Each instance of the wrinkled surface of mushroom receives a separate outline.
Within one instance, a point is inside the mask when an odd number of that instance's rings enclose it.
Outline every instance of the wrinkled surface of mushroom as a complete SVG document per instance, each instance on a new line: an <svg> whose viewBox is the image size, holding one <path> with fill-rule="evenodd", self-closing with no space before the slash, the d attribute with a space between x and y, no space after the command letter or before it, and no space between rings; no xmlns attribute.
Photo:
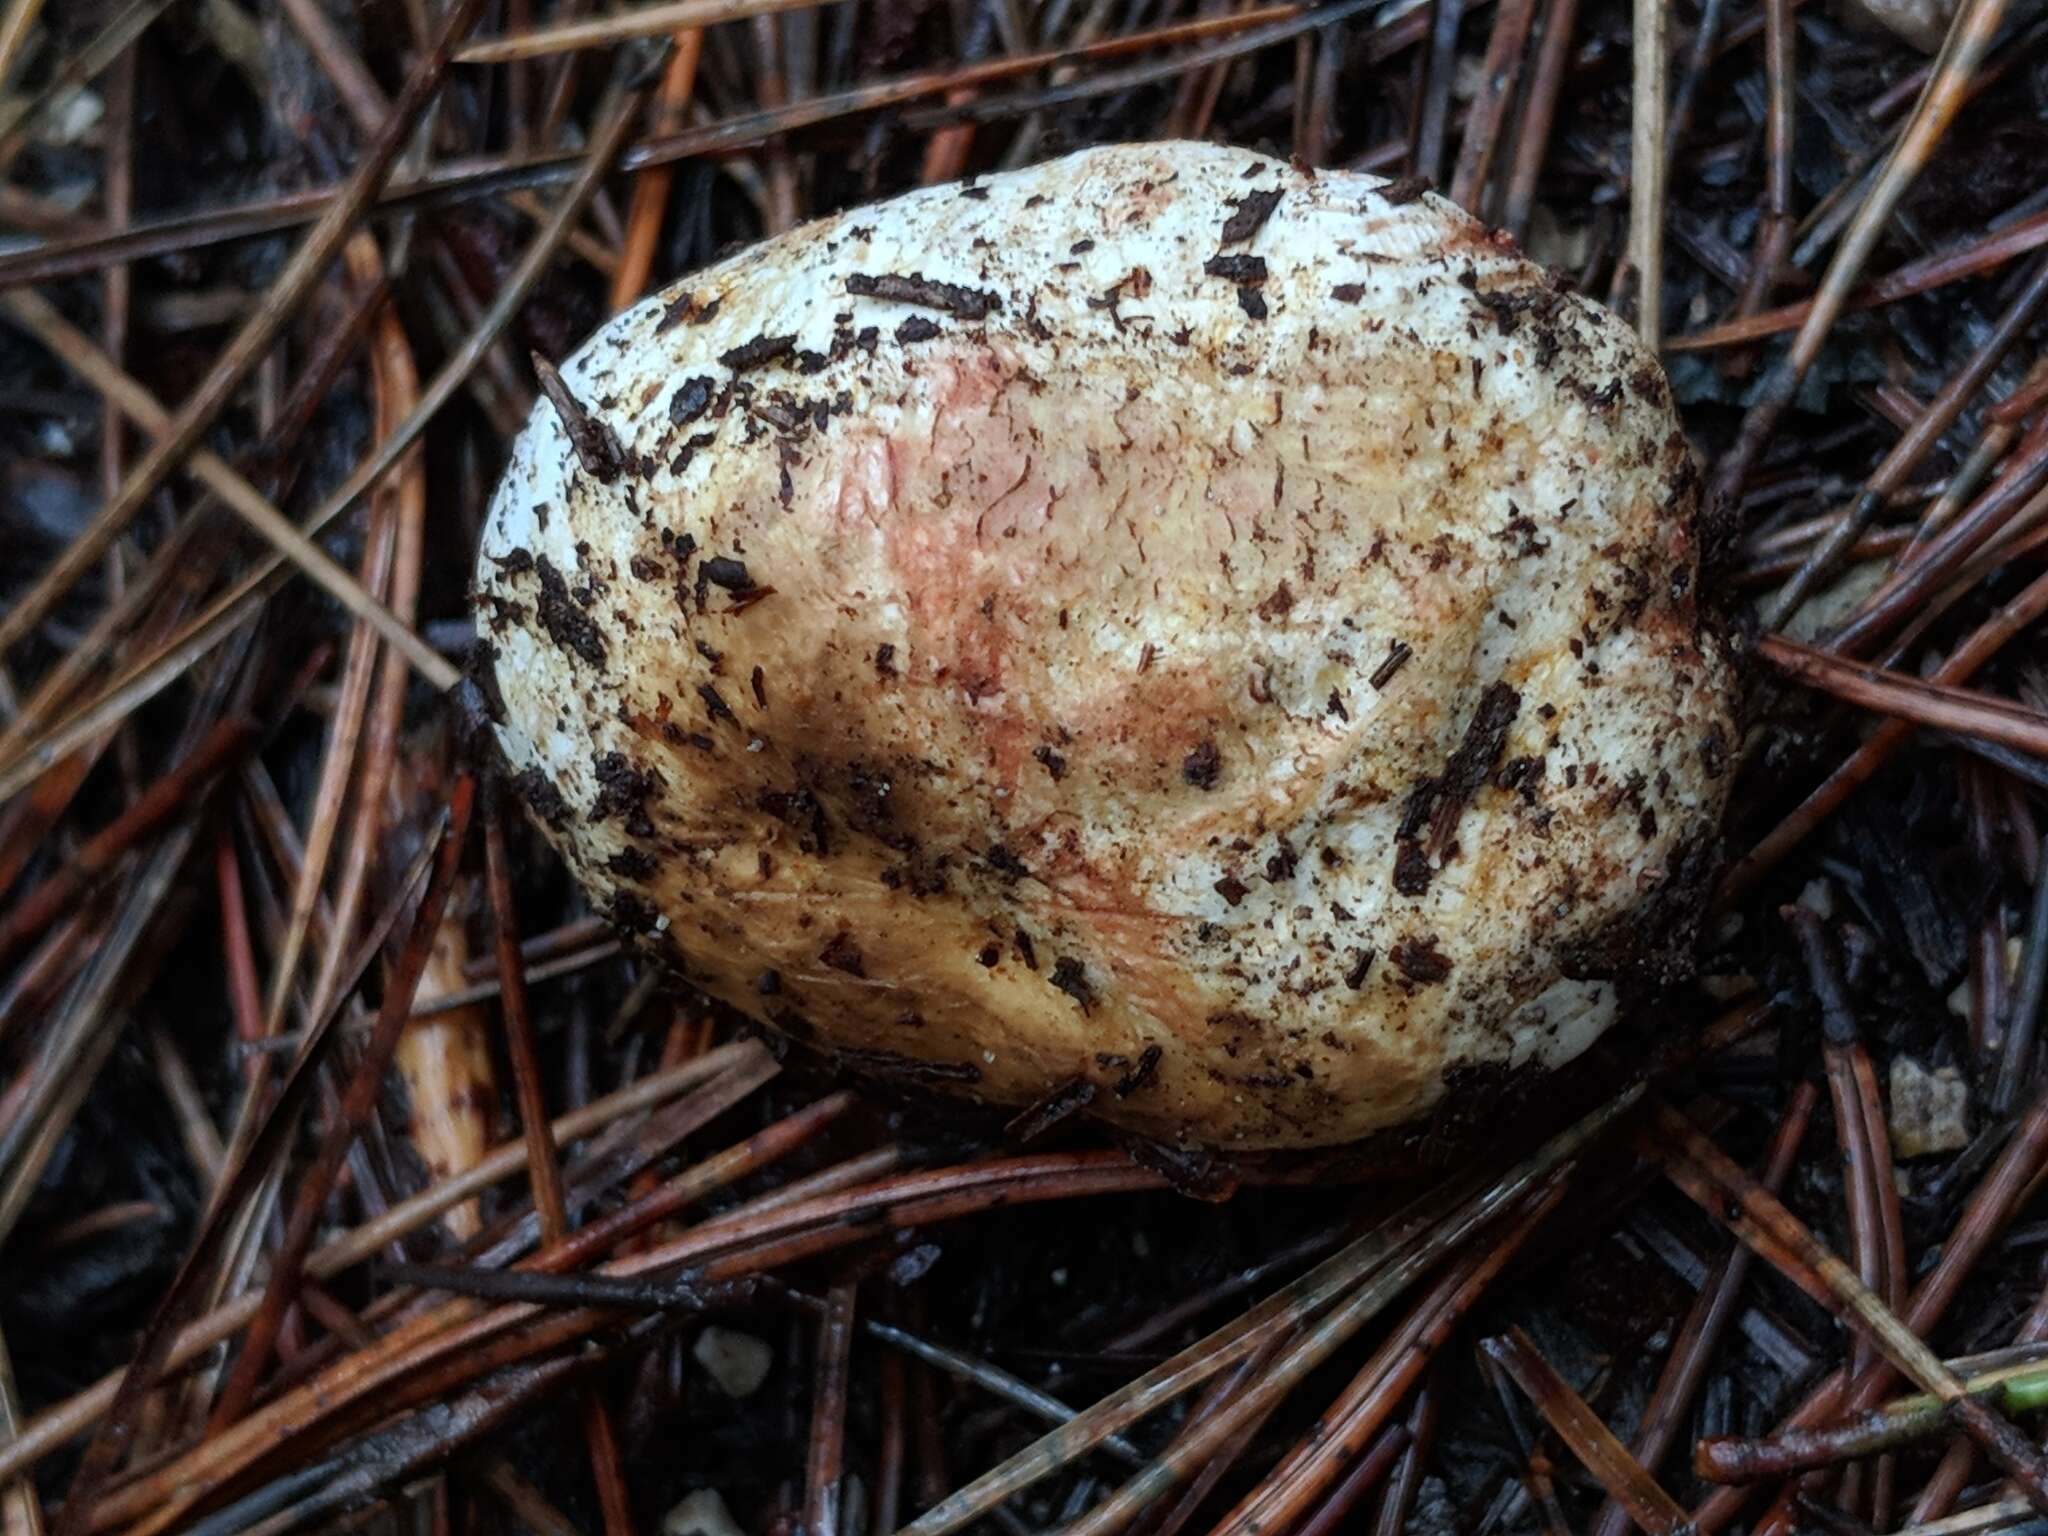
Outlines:
<svg viewBox="0 0 2048 1536"><path fill-rule="evenodd" d="M1612 1021L1619 975L1682 949L1732 750L1729 658L1694 606L1697 476L1660 372L1622 325L1433 195L1209 145L1113 147L848 212L755 247L614 318L570 360L519 442L482 536L476 597L502 748L531 808L602 905L708 991L863 1068L1052 1116L1074 1107L1155 1136L1242 1149L1339 1144L1426 1113L1465 1073L1556 1067Z"/></svg>

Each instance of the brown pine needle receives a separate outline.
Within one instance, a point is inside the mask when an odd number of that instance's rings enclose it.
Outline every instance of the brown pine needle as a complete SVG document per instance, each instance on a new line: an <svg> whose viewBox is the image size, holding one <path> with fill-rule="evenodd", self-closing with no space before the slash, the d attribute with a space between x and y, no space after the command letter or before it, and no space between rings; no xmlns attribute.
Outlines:
<svg viewBox="0 0 2048 1536"><path fill-rule="evenodd" d="M2048 759L2048 714L1986 693L1932 683L1870 664L1843 660L1827 652L1775 635L1759 639L1756 652L1795 680L1849 703L1923 726L1947 730L2006 745Z"/></svg>
<svg viewBox="0 0 2048 1536"><path fill-rule="evenodd" d="M1611 1496L1618 1500L1646 1536L1689 1536L1690 1524L1682 1507L1647 1472L1577 1392L1571 1388L1518 1325L1503 1335L1483 1340L1482 1349L1502 1367L1528 1397L1551 1428Z"/></svg>
<svg viewBox="0 0 2048 1536"><path fill-rule="evenodd" d="M1951 1422L1976 1441L1999 1467L2018 1482L2036 1508L2048 1513L2048 1465L2038 1448L1992 1408L1973 1399L1957 1376L1844 1262L1819 1242L1798 1218L1675 1110L1660 1106L1656 1120L1674 1183L1811 1296L1865 1334L1894 1367L1940 1401Z"/></svg>
<svg viewBox="0 0 2048 1536"><path fill-rule="evenodd" d="M13 1536L42 1536L43 1526L41 1501L33 1480L25 1476L14 1480L0 1478L0 1528ZM11 1440L22 1433L23 1418L13 1367L4 1334L0 1334L0 1430Z"/></svg>
<svg viewBox="0 0 2048 1536"><path fill-rule="evenodd" d="M1733 504L1821 351L1895 208L1931 158L1967 98L1969 87L2003 20L2009 0L1964 0L1950 27L1939 66L1892 154L1888 157L1839 244L1788 353L1766 375L1759 396L1746 415L1738 439L1716 471L1712 489L1718 501Z"/></svg>
<svg viewBox="0 0 2048 1536"><path fill-rule="evenodd" d="M1873 308L1936 290L1942 286L1984 274L2048 244L2048 213L2039 213L1951 250L1905 264L1885 276L1851 291L1841 303L1844 310ZM1813 312L1814 300L1803 301L1665 340L1663 350L1673 353L1711 350L1750 343L1803 327Z"/></svg>
<svg viewBox="0 0 2048 1536"><path fill-rule="evenodd" d="M382 132L365 147L354 171L298 246L260 304L217 358L151 447L129 473L118 494L103 505L88 526L71 540L53 565L0 616L0 659L34 631L64 594L105 553L166 477L186 459L242 386L327 269L358 220L368 211L396 158L413 133L418 116L438 87L454 47L483 8L483 0L452 0L433 46L416 62Z"/></svg>
<svg viewBox="0 0 2048 1536"><path fill-rule="evenodd" d="M1487 1186L1466 1185L1461 1198L1439 1193L1361 1238L1229 1324L1105 1398L903 1527L903 1536L945 1536L1078 1457L1109 1433L1120 1431L1264 1346L1278 1331L1295 1327L1333 1303L1337 1310L1287 1353L1287 1361L1242 1400L1230 1416L1220 1416L1199 1443L1178 1444L1172 1460L1161 1459L1090 1516L1089 1531L1112 1530L1180 1481L1194 1458L1283 1387L1329 1354L1397 1294L1414 1275L1564 1165L1635 1101L1627 1091Z"/></svg>
<svg viewBox="0 0 2048 1536"><path fill-rule="evenodd" d="M1888 761L1911 736L1912 726L1894 719L1875 731L1781 822L1723 875L1715 900L1723 906L1757 882ZM1970 678L2017 635L2048 611L2048 575L2043 575L2000 606L1958 646L1928 680L1936 685L1959 685Z"/></svg>
<svg viewBox="0 0 2048 1536"><path fill-rule="evenodd" d="M380 1218L332 1240L307 1256L305 1273L324 1281L368 1260L393 1243L439 1219L444 1213L520 1172L527 1164L527 1150L520 1141L498 1147L471 1169L436 1184L392 1208ZM549 1128L554 1144L559 1148L685 1092L732 1069L758 1048L736 1043L648 1077L553 1121ZM0 1442L0 1484L31 1467L86 1430L112 1405L119 1382L119 1373L107 1375L85 1391L32 1417L18 1437ZM165 1369L176 1370L232 1336L254 1315L259 1296L250 1292L180 1328L165 1358Z"/></svg>
<svg viewBox="0 0 2048 1536"><path fill-rule="evenodd" d="M1868 477L1862 490L1802 562L1793 576L1762 610L1761 621L1765 628L1781 627L1819 581L1830 572L1953 423L2032 322L2048 295L2048 258L2043 258L1985 339ZM1987 423L1995 428L2007 419L1999 414L2010 399L1986 412ZM2012 399L2026 395L2024 385Z"/></svg>
<svg viewBox="0 0 2048 1536"><path fill-rule="evenodd" d="M1631 1454L1653 1474L1662 1464L1692 1412L1696 1397L1706 1382L1712 1354L1737 1312L1754 1254L1738 1240L1707 1274L1694 1304L1686 1316L1641 1419ZM1761 1178L1765 1188L1777 1193L1788 1179L1820 1096L1816 1085L1806 1081L1796 1089L1781 1118L1764 1157ZM1625 1536L1630 1516L1611 1493L1589 1529L1590 1536Z"/></svg>
<svg viewBox="0 0 2048 1536"><path fill-rule="evenodd" d="M1500 130L1515 92L1536 0L1502 0L1496 11L1483 64L1481 92L1466 123L1448 195L1467 210L1481 215L1497 149Z"/></svg>
<svg viewBox="0 0 2048 1536"><path fill-rule="evenodd" d="M251 483L211 450L201 447L191 451L184 467L298 568L399 650L435 691L446 691L458 679L460 670L436 652L295 524ZM24 327L104 395L143 430L160 440L172 429L172 413L33 290L16 288L0 296L0 303Z"/></svg>
<svg viewBox="0 0 2048 1536"><path fill-rule="evenodd" d="M622 92L605 114L581 163L576 185L555 206L552 221L540 231L502 284L486 315L421 393L418 404L361 465L299 527L307 537L315 537L403 461L429 422L438 414L506 328L547 269L566 234L583 213L613 161L636 114L638 95ZM273 588L281 557L264 560L149 657L135 662L86 704L0 765L0 801L73 748L121 719L171 683L246 621Z"/></svg>
<svg viewBox="0 0 2048 1536"><path fill-rule="evenodd" d="M613 273L608 306L617 312L641 298L649 284L655 250L667 212L674 175L673 166L659 166L643 170L635 176L625 238ZM703 48L702 28L678 29L656 99L655 133L664 134L680 130L692 97Z"/></svg>
<svg viewBox="0 0 2048 1536"><path fill-rule="evenodd" d="M1106 60L1209 39L1231 39L1231 44L1197 50L1155 68L1155 75L1174 75L1341 20L1365 8L1358 0L1338 0L1311 16L1300 3L1275 4L1237 13L1176 22L1075 47L1009 56L866 84L641 140L617 156L617 168L628 173L703 156L732 155L790 134L855 116L1076 63ZM332 204L338 189L325 187L137 225L125 231L49 241L19 252L0 252L0 288L95 271L109 264L280 232L311 222ZM588 158L580 152L553 151L460 162L391 184L377 206L382 211L439 206L574 180ZM1075 79L1055 98L1039 92L993 101L984 109L992 115L1026 111L1050 99L1080 99L1126 89L1133 79L1127 71Z"/></svg>
<svg viewBox="0 0 2048 1536"><path fill-rule="evenodd" d="M117 860L170 817L189 811L188 801L202 792L210 781L249 748L257 733L255 721L236 715L220 722L166 774L152 783L121 815L89 840L60 868L0 915L0 964L11 960L14 954L113 870Z"/></svg>
<svg viewBox="0 0 2048 1536"><path fill-rule="evenodd" d="M455 882L474 797L473 780L459 780L450 801L449 816L428 885L414 919L414 927L386 985L375 1031L363 1045L338 1115L329 1127L312 1168L300 1180L281 1244L273 1254L265 1290L209 1424L214 1433L239 1418L253 1398L287 1310L292 1303L329 1192L347 1154L373 1111L382 1076L411 1008L411 1002Z"/></svg>
<svg viewBox="0 0 2048 1536"><path fill-rule="evenodd" d="M843 1529L846 1423L852 1343L855 1329L856 1285L850 1280L832 1285L819 1323L811 1398L811 1421L806 1468L803 1529L808 1532L834 1533Z"/></svg>
<svg viewBox="0 0 2048 1536"><path fill-rule="evenodd" d="M1504 1268L1562 1203L1569 1187L1560 1179L1534 1194L1486 1245L1474 1244L1443 1270L1403 1322L1394 1328L1323 1417L1326 1432L1292 1452L1218 1524L1212 1536L1246 1536L1292 1525L1321 1499L1347 1465L1376 1443L1398 1402L1418 1380Z"/></svg>

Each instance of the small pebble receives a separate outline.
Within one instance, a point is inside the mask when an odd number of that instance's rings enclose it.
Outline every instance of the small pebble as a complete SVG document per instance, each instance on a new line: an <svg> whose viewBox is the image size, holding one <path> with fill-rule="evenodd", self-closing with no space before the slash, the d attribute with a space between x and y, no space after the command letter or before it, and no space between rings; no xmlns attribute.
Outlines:
<svg viewBox="0 0 2048 1536"><path fill-rule="evenodd" d="M1895 1157L1907 1159L1960 1150L1968 1144L1968 1088L1960 1073L1950 1065L1930 1071L1914 1057L1894 1056L1890 1066L1890 1131Z"/></svg>
<svg viewBox="0 0 2048 1536"><path fill-rule="evenodd" d="M693 1356L722 1392L733 1398L745 1398L757 1391L766 1379L773 1362L773 1349L758 1337L712 1324L701 1332L693 1349Z"/></svg>
<svg viewBox="0 0 2048 1536"><path fill-rule="evenodd" d="M1862 28L1880 27L1898 36L1923 53L1933 54L1939 49L1956 10L1955 0L1842 0L1840 11L1854 24L1860 24Z"/></svg>
<svg viewBox="0 0 2048 1536"><path fill-rule="evenodd" d="M689 1494L664 1517L661 1528L664 1536L744 1536L744 1532L734 1519L719 1492L714 1489L702 1489Z"/></svg>

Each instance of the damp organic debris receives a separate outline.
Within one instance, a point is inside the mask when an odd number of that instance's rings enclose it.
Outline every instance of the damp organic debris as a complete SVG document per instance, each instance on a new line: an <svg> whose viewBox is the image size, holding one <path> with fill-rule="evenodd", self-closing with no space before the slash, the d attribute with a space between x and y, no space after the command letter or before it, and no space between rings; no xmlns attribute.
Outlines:
<svg viewBox="0 0 2048 1536"><path fill-rule="evenodd" d="M1312 5L1044 0L204 0L0 0L0 1536L231 1536L259 1532L1445 1536L2030 1531L2048 1511L2048 1138L2043 513L2048 510L2048 17L2014 0L1320 0Z"/></svg>

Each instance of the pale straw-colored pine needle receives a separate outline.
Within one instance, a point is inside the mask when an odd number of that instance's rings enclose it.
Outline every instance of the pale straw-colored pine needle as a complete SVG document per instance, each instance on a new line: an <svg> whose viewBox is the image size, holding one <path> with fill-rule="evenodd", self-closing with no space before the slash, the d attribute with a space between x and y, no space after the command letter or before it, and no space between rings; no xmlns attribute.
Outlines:
<svg viewBox="0 0 2048 1536"><path fill-rule="evenodd" d="M1634 0L1631 164L1630 169L1630 259L1636 275L1637 330L1644 345L1655 351L1661 342L1665 144L1668 53L1666 42L1666 0Z"/></svg>
<svg viewBox="0 0 2048 1536"><path fill-rule="evenodd" d="M664 36L680 31L725 22L814 7L822 0L671 0L667 3L634 7L611 15L589 18L471 43L456 54L456 62L467 64L502 63L613 45L620 42Z"/></svg>

